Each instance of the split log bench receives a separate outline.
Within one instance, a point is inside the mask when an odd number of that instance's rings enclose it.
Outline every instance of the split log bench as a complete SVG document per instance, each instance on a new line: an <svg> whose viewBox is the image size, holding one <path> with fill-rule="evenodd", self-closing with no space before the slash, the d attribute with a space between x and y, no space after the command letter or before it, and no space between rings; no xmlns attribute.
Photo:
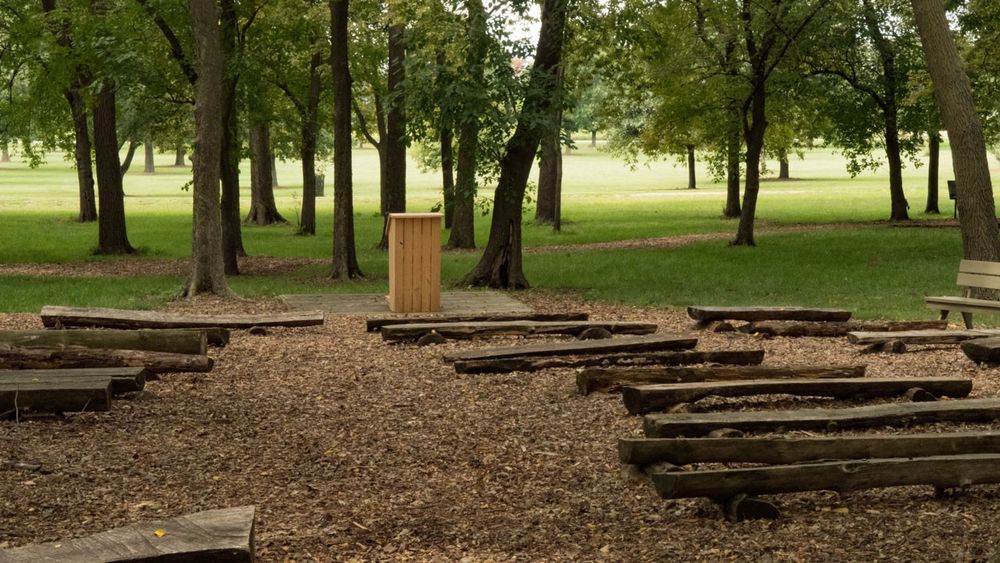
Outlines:
<svg viewBox="0 0 1000 563"><path fill-rule="evenodd" d="M776 494L820 490L844 492L874 488L916 485L932 485L941 490L977 484L1000 483L1000 454L968 454L959 455L906 458L891 458L809 463L742 469L705 470L693 471L653 471L651 477L659 496L668 499L698 497L707 497L721 500L730 499L738 495Z"/></svg>
<svg viewBox="0 0 1000 563"><path fill-rule="evenodd" d="M739 332L778 337L839 337L847 335L851 332L864 331L880 331L887 332L935 329L943 330L947 328L947 321L839 321L817 322L781 321L761 321L750 323L739 328Z"/></svg>
<svg viewBox="0 0 1000 563"><path fill-rule="evenodd" d="M569 335L578 336L586 330L596 328L603 329L612 334L642 335L655 333L659 327L654 323L599 321L535 321L513 320L511 321L436 323L418 323L383 326L380 330L383 340L391 342L414 342L426 335L434 333L446 339L459 340L495 336Z"/></svg>
<svg viewBox="0 0 1000 563"><path fill-rule="evenodd" d="M945 296L925 297L926 305L932 309L939 310L942 320L946 319L951 311L957 311L961 313L967 329L973 329L973 313L1000 314L1000 301L992 299L982 299L970 297L977 290L1000 290L1000 263L987 261L961 260L956 284L963 288L962 297Z"/></svg>
<svg viewBox="0 0 1000 563"><path fill-rule="evenodd" d="M60 369L20 370L0 370L0 384L9 383L27 383L43 381L56 382L68 382L83 379L110 379L112 395L116 395L124 393L140 391L144 389L147 377L151 375L144 367L127 367L123 368Z"/></svg>
<svg viewBox="0 0 1000 563"><path fill-rule="evenodd" d="M150 352L134 350L114 350L76 347L54 348L25 348L0 345L0 369L62 369L120 367L145 367L150 373L191 372L208 372L212 370L213 359L205 355L177 354L162 352Z"/></svg>
<svg viewBox="0 0 1000 563"><path fill-rule="evenodd" d="M894 332L871 332L865 331L851 332L847 334L848 341L853 344L862 345L882 345L895 341L907 344L935 345L940 344L959 344L967 340L984 338L992 336L1000 336L1000 330L925 330Z"/></svg>
<svg viewBox="0 0 1000 563"><path fill-rule="evenodd" d="M875 435L812 437L674 438L639 438L621 439L618 444L619 458L623 464L643 466L664 462L679 466L700 463L734 463L789 464L827 460L842 460L905 457L919 457L985 453L1000 454L1000 431L929 433L900 435Z"/></svg>
<svg viewBox="0 0 1000 563"><path fill-rule="evenodd" d="M659 334L647 336L627 337L604 340L582 341L538 344L450 353L444 355L443 359L448 362L478 360L491 360L518 357L539 357L573 355L589 355L620 352L652 352L693 348L697 343L697 338L679 334Z"/></svg>
<svg viewBox="0 0 1000 563"><path fill-rule="evenodd" d="M764 350L723 350L721 351L676 351L621 353L543 357L525 357L521 356L495 359L458 360L453 363L456 373L480 374L491 373L506 373L518 371L531 372L552 368L574 368L596 366L670 366L709 363L739 365L759 365L764 359Z"/></svg>
<svg viewBox="0 0 1000 563"><path fill-rule="evenodd" d="M968 396L972 389L972 379L953 377L847 378L823 379L782 379L686 383L628 386L622 388L623 402L629 413L634 415L666 410L675 404L693 402L709 397L742 397L780 394L784 395L825 397L839 399L864 399L901 396L914 388L919 388L937 397L945 396L953 398Z"/></svg>
<svg viewBox="0 0 1000 563"><path fill-rule="evenodd" d="M255 560L254 541L254 526L255 508L251 506L207 511L167 520L153 521L116 529L82 538L44 544L32 545L0 551L0 563L33 563L44 562L87 563L129 563L176 562L251 563Z"/></svg>
<svg viewBox="0 0 1000 563"><path fill-rule="evenodd" d="M35 348L52 348L68 346L76 346L88 348L136 350L201 355L207 354L208 335L206 330L184 329L142 329L140 330L0 330L0 343L14 347Z"/></svg>
<svg viewBox="0 0 1000 563"><path fill-rule="evenodd" d="M609 392L621 391L621 387L642 384L683 383L709 381L731 381L767 379L822 378L840 378L863 377L866 371L866 366L830 366L824 367L804 366L782 367L753 365L749 366L662 367L587 368L577 374L577 387L582 396L596 391Z"/></svg>
<svg viewBox="0 0 1000 563"><path fill-rule="evenodd" d="M76 308L56 306L44 306L40 314L44 326L51 328L76 327L88 327L125 329L206 328L246 329L256 327L298 327L323 325L325 315L321 312L290 312L253 315L184 315L159 312L100 308Z"/></svg>
<svg viewBox="0 0 1000 563"><path fill-rule="evenodd" d="M978 363L996 363L1000 362L1000 337L987 337L967 340L961 343L961 347L966 356L970 359Z"/></svg>
<svg viewBox="0 0 1000 563"><path fill-rule="evenodd" d="M764 411L720 413L678 413L645 415L643 424L645 435L651 438L660 438L684 436L693 437L706 435L714 430L728 428L749 432L769 432L799 430L831 430L888 426L898 426L942 422L976 422L985 423L1000 419L1000 399L967 399L969 400L914 403L896 403L835 409L776 410Z"/></svg>
<svg viewBox="0 0 1000 563"><path fill-rule="evenodd" d="M112 377L80 377L70 379L18 380L0 381L0 419L16 417L24 413L54 413L96 411L102 412L110 410Z"/></svg>
<svg viewBox="0 0 1000 563"><path fill-rule="evenodd" d="M464 315L428 315L366 319L366 332L373 332L380 331L382 327L410 324L429 323L461 323L515 321L586 321L590 316L586 313L506 313L502 314Z"/></svg>
<svg viewBox="0 0 1000 563"><path fill-rule="evenodd" d="M737 320L750 322L772 320L811 321L825 322L830 321L848 321L851 317L853 312L845 310L821 308L785 307L726 307L692 306L687 308L689 317L700 323L708 323L714 321Z"/></svg>

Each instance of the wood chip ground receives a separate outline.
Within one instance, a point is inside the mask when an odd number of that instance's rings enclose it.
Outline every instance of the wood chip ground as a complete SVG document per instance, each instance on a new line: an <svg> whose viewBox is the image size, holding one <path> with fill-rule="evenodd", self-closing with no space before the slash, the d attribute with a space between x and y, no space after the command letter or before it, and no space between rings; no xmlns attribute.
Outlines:
<svg viewBox="0 0 1000 563"><path fill-rule="evenodd" d="M111 412L71 415L63 420L0 421L0 459L43 465L35 472L0 463L0 548L77 537L140 521L245 504L257 505L258 558L262 561L909 561L969 561L993 554L1000 533L999 486L974 487L956 497L936 499L930 487L873 490L844 496L827 491L773 497L783 510L781 520L728 523L713 504L700 499L663 501L648 483L633 481L617 460L617 438L641 435L641 420L627 414L618 395L578 396L573 370L548 370L533 374L462 376L440 360L441 353L483 347L485 342L457 342L425 347L385 345L377 333L365 333L362 317L329 317L326 326L272 330L264 337L235 332L228 347L209 351L218 363L211 374L175 374L149 384L140 398L116 401ZM869 363L869 376L969 376L975 379L974 397L1000 396L1000 369L975 366L957 347L912 347L910 353L861 355L843 339L762 339L742 334L701 333L701 349L764 347L767 365ZM517 296L541 311L587 310L594 319L653 321L664 331L684 331L691 323L684 312L587 304L568 297L532 292ZM705 400L697 408L730 410L848 405L844 402L767 397L744 400ZM256 313L281 309L276 301L208 301L172 304L170 310L182 312ZM36 314L0 315L0 329L41 328ZM948 425L890 432L998 429L997 425ZM491 339L490 345L515 344L518 339Z"/></svg>

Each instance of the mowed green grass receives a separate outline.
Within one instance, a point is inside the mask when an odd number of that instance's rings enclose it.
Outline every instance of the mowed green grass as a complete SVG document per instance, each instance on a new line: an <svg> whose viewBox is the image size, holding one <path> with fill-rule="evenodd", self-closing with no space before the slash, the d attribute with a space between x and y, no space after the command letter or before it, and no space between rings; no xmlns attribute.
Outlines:
<svg viewBox="0 0 1000 563"><path fill-rule="evenodd" d="M960 245L957 229L896 228L879 222L887 217L889 204L886 171L848 178L841 158L827 150L811 150L803 160L792 160L792 181L765 181L758 205L758 247L733 249L722 239L666 249L569 251L525 256L528 280L537 288L574 291L591 300L654 306L682 306L694 303L729 304L791 304L849 307L863 317L926 318L934 314L922 305L923 294L952 292ZM190 180L190 169L170 167L173 155L159 155L157 174L147 175L134 167L125 180L129 238L142 252L136 257L97 257L91 252L96 240L96 225L73 222L77 206L74 170L58 154L34 171L17 162L0 166L0 264L61 263L88 261L183 259L190 256L191 194L181 187ZM733 233L737 223L720 217L725 198L724 185L713 182L699 165L699 190L686 190L686 170L672 162L657 162L631 167L583 144L564 160L564 230L558 234L525 218L525 246L566 245L698 233ZM229 280L236 291L249 296L310 292L385 292L386 256L373 248L379 237L377 157L372 149L355 150L355 216L360 262L369 279L361 282L332 283L324 265L313 265L278 276L243 276ZM0 275L0 310L33 311L45 303L151 308L175 296L182 280L168 276L128 278L74 278ZM292 226L243 226L244 243L250 255L329 258L331 245L332 189L318 201L318 237L295 236ZM440 172L419 170L412 163L408 172L408 210L425 212L439 202ZM280 211L294 224L301 199L301 173L296 162L279 163L277 199ZM925 168L904 171L912 218L934 219L922 214L926 192ZM477 252L445 253L441 273L446 284L456 284L478 259ZM798 233L767 234L768 227L849 222L857 225ZM943 187L948 172L942 173L941 216L950 218L952 206ZM486 243L489 216L477 218L477 241ZM945 151L941 170L950 171L950 155ZM248 165L244 162L242 181L249 183ZM492 195L492 186L486 186L482 194Z"/></svg>

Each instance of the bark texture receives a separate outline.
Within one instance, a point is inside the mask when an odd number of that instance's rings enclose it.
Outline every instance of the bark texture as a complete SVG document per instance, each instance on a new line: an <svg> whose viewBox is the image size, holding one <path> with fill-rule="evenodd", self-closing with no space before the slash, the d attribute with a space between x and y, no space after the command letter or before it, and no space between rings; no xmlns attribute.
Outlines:
<svg viewBox="0 0 1000 563"><path fill-rule="evenodd" d="M697 185L696 171L695 168L696 162L695 149L694 145L690 144L686 145L688 178L688 189L696 189Z"/></svg>
<svg viewBox="0 0 1000 563"><path fill-rule="evenodd" d="M251 198L250 209L245 222L261 225L269 225L277 223L285 223L286 221L277 210L274 195L273 158L271 147L269 125L265 122L253 124L250 129L251 175Z"/></svg>
<svg viewBox="0 0 1000 563"><path fill-rule="evenodd" d="M222 41L226 71L223 76L223 107L220 114L223 118L223 133L220 147L221 155L220 170L222 185L221 210L225 270L227 275L239 275L238 257L246 256L242 241L239 193L239 168L241 143L239 136L239 123L237 103L237 90L239 74L232 70L237 65L239 28L234 0L220 0Z"/></svg>
<svg viewBox="0 0 1000 563"><path fill-rule="evenodd" d="M929 154L928 177L927 199L925 209L925 213L932 214L940 214L938 198L939 194L940 143L941 138L939 132L931 130L928 134L928 150Z"/></svg>
<svg viewBox="0 0 1000 563"><path fill-rule="evenodd" d="M959 212L963 254L966 259L993 261L1000 259L1000 246L993 193L982 126L976 110L970 81L951 32L942 0L911 0L918 28L934 88L935 99L951 144L956 182L956 205Z"/></svg>
<svg viewBox="0 0 1000 563"><path fill-rule="evenodd" d="M348 30L349 0L330 0L331 26L331 55L330 60L334 101L333 105L334 145L334 228L331 278L343 280L364 277L357 260L353 218L353 198L351 144L351 81L348 53L349 35Z"/></svg>
<svg viewBox="0 0 1000 563"><path fill-rule="evenodd" d="M143 144L144 146L144 173L149 174L155 174L155 155L153 142L147 139Z"/></svg>
<svg viewBox="0 0 1000 563"><path fill-rule="evenodd" d="M124 205L124 196L118 148L115 87L113 83L104 82L95 98L93 106L94 143L100 213L98 223L98 254L126 254L134 252L128 240L126 227Z"/></svg>
<svg viewBox="0 0 1000 563"><path fill-rule="evenodd" d="M404 89L406 48L404 35L405 27L402 23L393 23L388 30L388 96L386 118L386 136L379 140L385 151L385 186L381 211L386 220L389 213L401 213L406 211L406 122ZM378 247L383 250L388 248L388 230L383 228L383 235Z"/></svg>
<svg viewBox="0 0 1000 563"><path fill-rule="evenodd" d="M448 125L441 125L439 135L441 150L442 185L445 228L451 229L452 225L454 210L454 194L455 190L454 167L454 153L453 149L454 139L454 134L452 128Z"/></svg>
<svg viewBox="0 0 1000 563"><path fill-rule="evenodd" d="M567 13L567 0L545 0L542 5L541 28L533 67L516 129L508 143L500 164L500 176L494 198L494 205L489 240L479 263L465 276L463 283L474 286L485 286L517 289L529 287L523 272L521 227L524 193L532 164L545 127L544 116L548 115L553 103L552 91L557 87L559 68L561 64Z"/></svg>
<svg viewBox="0 0 1000 563"><path fill-rule="evenodd" d="M219 12L214 0L190 0L189 4L196 51L196 61L199 78L196 83L195 125L197 157L194 161L192 266L185 290L186 295L192 296L204 293L227 295L231 293L225 279L220 207L220 166L222 135L224 61L219 23Z"/></svg>

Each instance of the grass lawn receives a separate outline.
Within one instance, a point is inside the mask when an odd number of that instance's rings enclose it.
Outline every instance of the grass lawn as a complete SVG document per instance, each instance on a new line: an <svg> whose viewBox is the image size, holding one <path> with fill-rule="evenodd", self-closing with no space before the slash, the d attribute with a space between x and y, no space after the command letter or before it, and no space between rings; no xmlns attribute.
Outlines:
<svg viewBox="0 0 1000 563"><path fill-rule="evenodd" d="M589 299L652 306L681 306L697 302L708 304L793 304L849 307L863 317L930 318L934 313L922 306L923 294L955 294L954 277L961 250L957 228L898 228L876 223L889 215L886 171L848 178L841 158L827 150L813 150L791 164L793 181L763 183L758 208L758 229L798 224L853 223L857 226L759 235L757 248L729 248L723 239L661 249L577 251L526 255L526 273L535 288L578 291ZM145 175L133 168L125 180L129 238L142 251L138 257L97 257L90 254L96 240L96 225L75 223L76 198L75 172L58 154L34 171L17 162L0 166L0 264L16 264L165 259L190 257L191 193L180 188L190 179L190 170L170 167L172 155L159 155L157 174ZM734 233L736 222L720 218L725 196L724 185L712 182L702 168L698 190L686 190L686 169L665 161L631 168L582 142L578 151L564 159L564 231L559 233L526 221L524 237L526 246L567 245L697 233ZM282 276L245 276L230 280L235 290L246 296L301 292L385 292L386 255L373 249L379 235L377 159L373 150L355 151L356 226L360 260L368 281L340 284L329 282L324 265L307 266ZM151 308L174 296L181 280L168 276L126 278L80 278L0 275L0 311L36 311L45 303ZM296 237L291 226L244 227L244 243L251 256L328 258L331 250L332 192L318 201L319 237ZM439 201L439 173L419 171L412 163L408 175L408 210L426 211ZM301 177L296 162L278 163L278 207L288 220L296 222L301 193ZM925 169L905 169L906 186L913 219L937 219L922 213L926 192ZM444 283L456 283L478 258L478 253L446 253L442 272ZM947 171L941 179L941 218L951 218L952 205L944 188ZM480 217L477 226L477 241L485 243L489 217ZM951 170L950 154L943 152L942 171ZM248 165L244 163L242 181L249 182Z"/></svg>

